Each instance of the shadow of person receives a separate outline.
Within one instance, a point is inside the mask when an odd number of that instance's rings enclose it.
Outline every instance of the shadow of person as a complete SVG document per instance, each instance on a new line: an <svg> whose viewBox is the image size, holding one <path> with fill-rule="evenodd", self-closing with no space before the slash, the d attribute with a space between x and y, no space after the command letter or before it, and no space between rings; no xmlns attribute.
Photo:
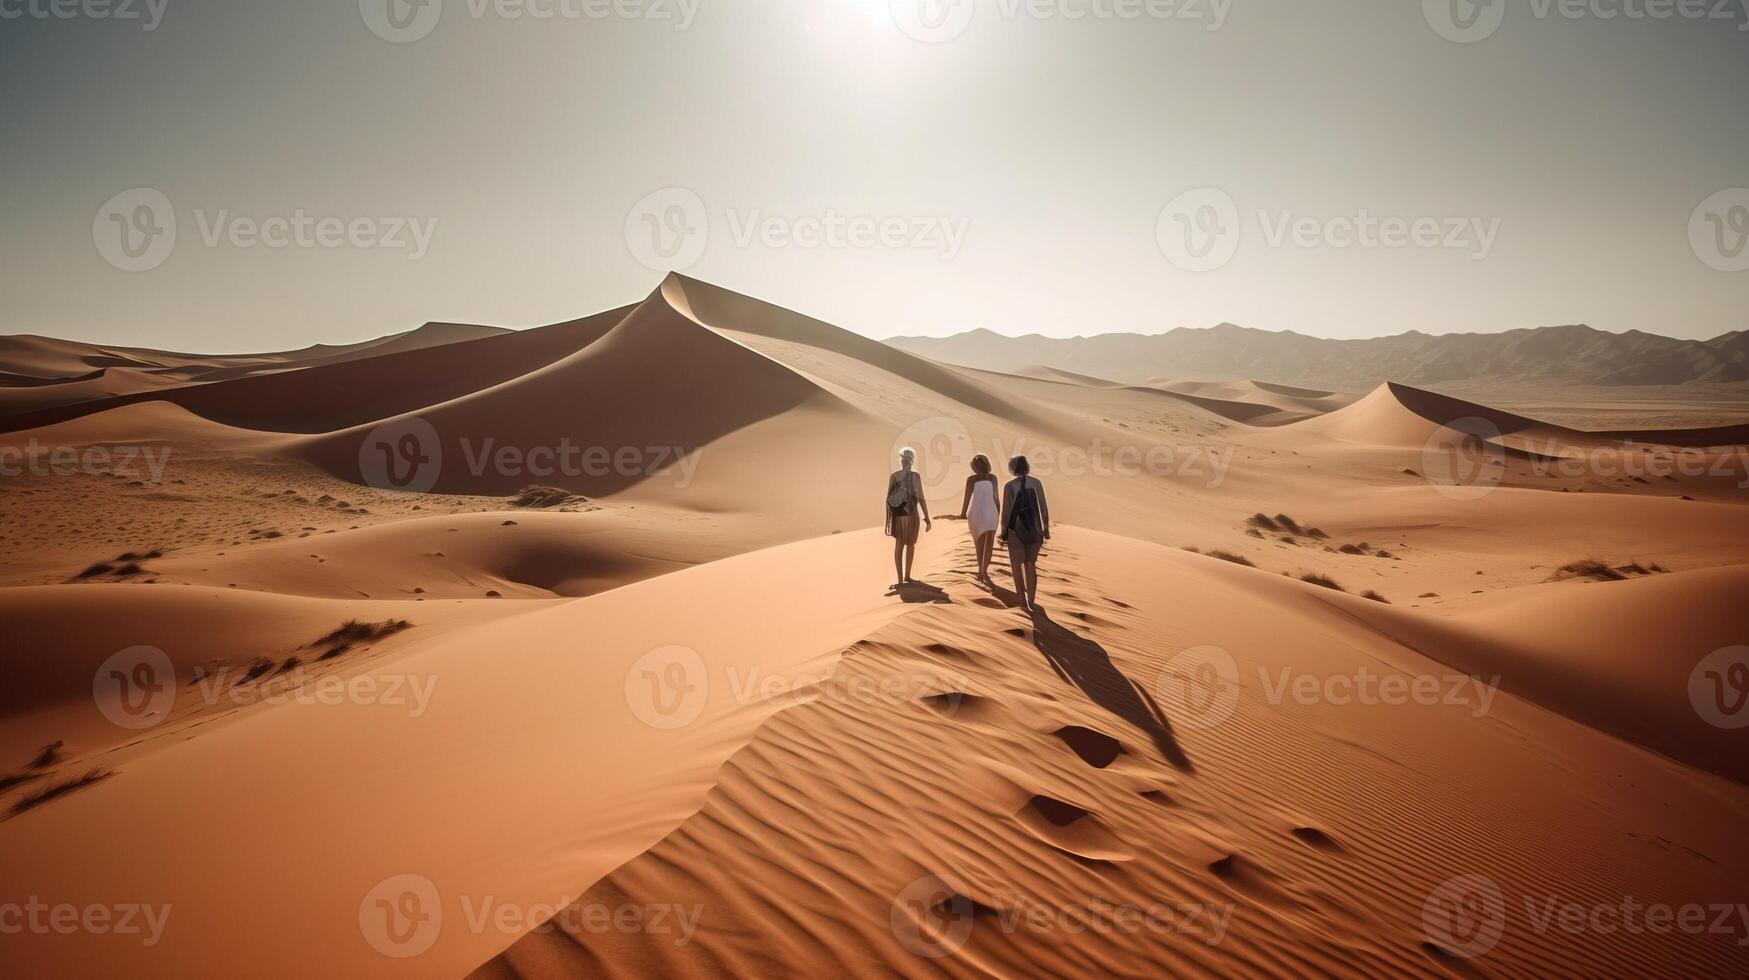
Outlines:
<svg viewBox="0 0 1749 980"><path fill-rule="evenodd" d="M991 594L1007 608L1018 608L1021 604L1018 594L992 581L988 583L982 583L980 587L987 589Z"/></svg>
<svg viewBox="0 0 1749 980"><path fill-rule="evenodd" d="M1164 758L1186 772L1194 771L1194 766L1174 738L1170 724L1146 689L1132 681L1115 666L1101 645L1054 622L1043 609L1034 609L1032 613L1035 645L1059 677L1081 689L1094 703L1147 733Z"/></svg>
<svg viewBox="0 0 1749 980"><path fill-rule="evenodd" d="M889 589L887 595L896 595L907 603L952 604L953 600L942 588L920 581L912 581Z"/></svg>

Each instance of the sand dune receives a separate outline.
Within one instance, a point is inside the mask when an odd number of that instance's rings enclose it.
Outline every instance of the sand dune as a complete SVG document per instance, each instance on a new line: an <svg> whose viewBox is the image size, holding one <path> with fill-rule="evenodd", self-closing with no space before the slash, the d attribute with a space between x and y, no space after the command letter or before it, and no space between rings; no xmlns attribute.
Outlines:
<svg viewBox="0 0 1749 980"><path fill-rule="evenodd" d="M167 750L249 709L265 710L276 679L309 682L335 669L347 671L431 633L531 611L531 603L454 604L315 599L199 587L97 584L16 588L0 591L0 601L13 641L6 650L5 670L15 680L0 693L0 737L12 756L4 766L18 765L24 753L59 740L76 769L121 766L142 755ZM116 724L93 698L93 682L107 662L118 669L131 669L132 659L111 662L117 653L145 647L160 651L176 673L163 720L144 713L137 728ZM362 643L325 662L318 659L336 645L315 643L350 620L377 622L403 618L419 627L374 643ZM261 684L243 683L251 667L265 660L273 665ZM296 657L304 666L288 675L279 669ZM14 799L41 782L7 791ZM211 678L210 691L199 683L202 676ZM38 654L53 649L53 658Z"/></svg>
<svg viewBox="0 0 1749 980"><path fill-rule="evenodd" d="M135 895L174 907L164 941L146 950L120 936L33 935L10 942L2 960L19 975L109 974L354 976L793 975L1739 975L1749 969L1741 933L1569 932L1536 924L1544 903L1736 904L1749 871L1744 730L1705 722L1692 689L1702 658L1741 642L1749 514L1738 432L1592 432L1392 383L1361 398L1259 382L1116 386L1056 369L1010 374L940 364L711 284L671 275L639 304L525 332L439 325L369 344L227 360L14 338L0 352L17 394L83 385L98 397L0 417L0 613L11 628L0 710L0 865L40 896ZM878 490L900 445L915 446L932 512L957 514L970 455L1030 455L1057 518L1036 619L971 580L964 524L941 519L923 540L916 584L893 593ZM99 695L114 657L142 645L163 651L170 703L138 729L115 723ZM1502 931L1481 951L1423 917L1431 899L1475 875L1501 895ZM1431 474L1428 448L1475 433L1495 447L1462 485ZM1356 684L1432 678L1435 700L1355 700ZM1698 445L1705 472L1603 471L1599 458L1657 463ZM608 450L606 471L530 465L563 446ZM1074 919L1150 909L1155 927L1081 930ZM86 450L150 452L156 467L93 466ZM602 928L600 913L629 907L668 924ZM14 806L87 772L101 777L14 813ZM71 470L28 464L27 451L71 452ZM29 371L104 372L55 385Z"/></svg>
<svg viewBox="0 0 1749 980"><path fill-rule="evenodd" d="M183 380L210 379L213 373L244 373L330 363L476 339L504 332L504 328L452 323L430 323L414 330L348 345L319 344L297 350L251 354L197 354L128 347L114 347L29 335L0 336L0 372L51 382L73 380L100 370L115 368L162 375Z"/></svg>
<svg viewBox="0 0 1749 980"><path fill-rule="evenodd" d="M660 293L697 322L736 333L768 353L779 355L793 348L761 344L756 338L823 350L856 361L975 410L997 414L1017 424L1048 425L1025 404L1004 394L1001 390L969 380L965 374L812 318L696 280L673 274L664 283Z"/></svg>
<svg viewBox="0 0 1749 980"><path fill-rule="evenodd" d="M522 475L470 470L465 461L493 443L515 447L558 447L567 440L585 446L669 447L685 455L736 429L808 404L815 411L844 411L827 392L793 370L744 347L682 315L659 289L595 341L576 353L496 387L423 408L415 414L437 432L444 461L436 489L452 492L508 492L530 481ZM335 473L358 479L360 448L373 427L358 427L310 440L303 452ZM585 493L609 493L647 478L647 472L615 472L555 477L555 483Z"/></svg>
<svg viewBox="0 0 1749 980"><path fill-rule="evenodd" d="M1734 872L1749 856L1733 829L1745 790L1678 768L1502 693L1485 708L1474 688L1447 705L1323 705L1270 699L1279 673L1355 677L1367 670L1438 677L1439 664L1351 626L1353 612L1372 604L1213 561L1092 533L1066 532L1046 582L1049 616L1031 623L967 580L967 547L928 577L948 585L947 604L926 606L845 649L822 693L771 718L726 765L703 809L646 852L589 888L568 910L479 970L478 977L705 975L824 971L861 976L940 972L949 975L1288 973L1438 973L1460 962L1426 938L1423 900L1442 880L1480 873L1496 884L1522 919L1521 895L1631 893L1646 901L1732 900ZM1518 922L1485 965L1505 975L1579 971L1725 974L1749 962L1730 938L1596 937L1579 947ZM1240 682L1228 718L1196 712L1196 700L1174 700L1173 652L1189 647L1229 656ZM625 934L591 924L590 910L627 906L697 910L693 934ZM1124 902L1153 903L1160 929L1113 928ZM1567 810L1569 799L1614 799L1623 779L1641 789L1616 807ZM1275 611L1267 622L1248 622L1234 611L1263 600ZM1695 850L1677 858L1659 842L1674 839ZM1272 638L1285 630L1300 638L1290 652ZM1416 777L1436 757L1440 779Z"/></svg>
<svg viewBox="0 0 1749 980"><path fill-rule="evenodd" d="M101 368L90 374L67 380L45 380L11 376L7 381L0 381L0 425L7 418L35 413L83 402L88 402L141 392L175 387L184 384L183 380L168 375L148 373L135 369Z"/></svg>
<svg viewBox="0 0 1749 980"><path fill-rule="evenodd" d="M1734 566L1616 582L1562 583L1530 587L1509 596L1451 606L1448 616L1435 619L1412 616L1393 609L1366 608L1363 615L1383 631L1448 664L1481 677L1501 676L1507 689L1600 730L1743 783L1749 783L1749 755L1696 712L1688 685L1697 663L1710 652L1739 642L1743 629L1741 599L1749 585L1749 566Z"/></svg>
<svg viewBox="0 0 1749 980"><path fill-rule="evenodd" d="M785 701L739 700L734 682L750 674L803 684L828 656L909 608L881 598L883 568L849 559L879 546L878 532L867 531L733 558L565 604L491 603L490 610L530 610L507 622L444 630L420 621L435 604L388 603L416 624L397 639L400 650L356 668L361 684L407 677L434 685L424 714L387 701L262 705L223 728L126 761L109 780L0 824L0 863L55 894L82 894L99 889L158 896L175 907L175 927L150 951L119 938L42 936L8 956L12 969L47 973L76 956L83 970L149 976L233 974L264 958L297 975L457 976L495 954L536 922L469 929L460 901L495 901L513 909L561 905L566 889L601 876L654 842L698 807L720 766ZM451 926L417 959L387 959L360 933L360 905L378 883L415 870L448 897ZM691 725L660 729L656 702L628 702L628 673L648 651L676 645L696 650L709 680ZM268 844L296 851L272 860L238 861ZM129 834L105 833L119 812L128 814ZM821 567L842 567L846 573L822 589Z"/></svg>
<svg viewBox="0 0 1749 980"><path fill-rule="evenodd" d="M1234 382L1166 382L1157 384L1167 390L1186 395L1228 401L1270 406L1278 410L1279 416L1270 417L1268 424L1281 424L1326 414L1354 403L1360 396L1323 390L1300 388L1251 380Z"/></svg>
<svg viewBox="0 0 1749 980"><path fill-rule="evenodd" d="M1120 383L1092 376L1064 370L1046 365L1029 365L1016 369L1013 373L1023 376L1036 378L1041 380L1066 381L1071 383L1104 387L1120 386Z"/></svg>
<svg viewBox="0 0 1749 980"><path fill-rule="evenodd" d="M178 404L205 418L240 427L280 432L325 432L383 418L487 388L537 370L580 349L604 334L626 311L616 310L547 327L467 339L473 328L409 334L387 340L376 355L350 349L311 358L297 370L280 370L164 389L132 391L109 398L35 409L0 417L0 428L34 428L142 401L165 401ZM381 383L387 376L398 380L393 386Z"/></svg>
<svg viewBox="0 0 1749 980"><path fill-rule="evenodd" d="M1455 429L1492 439L1504 435L1542 434L1548 437L1569 432L1525 417L1389 382L1349 405L1304 423L1300 428L1335 439L1366 444L1417 447L1426 445L1439 429Z"/></svg>
<svg viewBox="0 0 1749 980"><path fill-rule="evenodd" d="M173 355L163 352L117 351L94 345L33 335L16 335L0 338L0 369L8 373L43 380L59 380L86 376L97 370L114 367L143 369L162 366L161 361L170 360L186 363L197 359L190 355Z"/></svg>
<svg viewBox="0 0 1749 980"><path fill-rule="evenodd" d="M1490 440L1503 440L1508 445L1532 444L1580 446L1629 441L1657 445L1700 448L1741 446L1749 442L1749 425L1708 426L1672 429L1627 429L1587 431L1550 424L1498 409L1399 384L1389 382L1355 402L1307 423L1305 429L1352 442L1408 446L1423 445L1441 428L1469 432Z"/></svg>
<svg viewBox="0 0 1749 980"><path fill-rule="evenodd" d="M1192 405L1220 418L1247 425L1265 427L1283 425L1319 415L1351 403L1356 396L1291 388L1257 382L1178 382L1150 381L1148 385L1128 385L1046 366L1029 366L1008 374L989 372L992 376L1005 378L1018 377L1094 388L1121 389L1140 392L1156 391ZM979 374L984 372L966 369L970 373Z"/></svg>
<svg viewBox="0 0 1749 980"><path fill-rule="evenodd" d="M150 573L160 582L230 586L287 595L414 599L485 598L490 593L509 598L544 598L587 595L735 552L732 533L714 534L704 541L685 534L683 516L658 514L628 515L599 510L583 513L511 511L417 518L311 539L279 539L242 551L215 555L197 552L149 562Z"/></svg>
<svg viewBox="0 0 1749 980"><path fill-rule="evenodd" d="M1317 413L1294 408L1283 408L1272 400L1249 400L1242 398L1220 398L1167 390L1173 395L1223 418L1253 426L1274 426L1287 424L1316 416Z"/></svg>

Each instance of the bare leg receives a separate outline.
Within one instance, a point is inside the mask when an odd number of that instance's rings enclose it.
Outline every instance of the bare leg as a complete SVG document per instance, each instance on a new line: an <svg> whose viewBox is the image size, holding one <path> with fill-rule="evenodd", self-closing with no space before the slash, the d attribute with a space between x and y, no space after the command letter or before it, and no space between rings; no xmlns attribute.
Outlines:
<svg viewBox="0 0 1749 980"><path fill-rule="evenodd" d="M1028 609L1037 609L1036 596L1038 577L1036 563L1029 562L1024 565L1027 580L1025 592Z"/></svg>
<svg viewBox="0 0 1749 980"><path fill-rule="evenodd" d="M903 581L908 582L912 581L911 571L915 555L915 541L906 545L904 554Z"/></svg>
<svg viewBox="0 0 1749 980"><path fill-rule="evenodd" d="M1011 541L1008 548L1008 554L1015 586L1015 595L1024 608L1031 609L1027 596L1022 549L1018 547Z"/></svg>
<svg viewBox="0 0 1749 980"><path fill-rule="evenodd" d="M895 548L894 552L895 572L895 585L903 583L905 576L903 560L903 556L905 545L903 518L894 521L894 534Z"/></svg>
<svg viewBox="0 0 1749 980"><path fill-rule="evenodd" d="M977 576L980 581L989 581L988 568L991 562L994 540L994 532L987 532L978 536L975 545L978 567Z"/></svg>

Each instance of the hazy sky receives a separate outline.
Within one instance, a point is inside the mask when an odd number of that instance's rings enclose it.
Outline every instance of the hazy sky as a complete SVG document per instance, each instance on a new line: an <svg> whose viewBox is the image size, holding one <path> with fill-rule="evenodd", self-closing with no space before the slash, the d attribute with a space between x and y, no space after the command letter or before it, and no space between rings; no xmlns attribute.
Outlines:
<svg viewBox="0 0 1749 980"><path fill-rule="evenodd" d="M1340 337L1499 329L1572 322L1701 338L1748 326L1749 185L1749 34L1743 0L1500 0L1479 8L1464 0L958 0L664 0L81 0L0 0L0 331L194 350L260 350L354 341L440 319L527 327L641 299L669 266L877 337L971 329L1062 335L1232 323Z"/></svg>

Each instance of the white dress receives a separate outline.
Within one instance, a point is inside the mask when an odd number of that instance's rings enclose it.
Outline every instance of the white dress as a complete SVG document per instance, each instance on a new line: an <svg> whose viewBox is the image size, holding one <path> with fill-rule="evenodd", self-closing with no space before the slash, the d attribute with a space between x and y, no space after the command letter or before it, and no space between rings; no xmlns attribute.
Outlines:
<svg viewBox="0 0 1749 980"><path fill-rule="evenodd" d="M974 538L997 530L998 511L994 482L989 480L979 480L974 486L972 497L967 514L967 520L970 533Z"/></svg>

